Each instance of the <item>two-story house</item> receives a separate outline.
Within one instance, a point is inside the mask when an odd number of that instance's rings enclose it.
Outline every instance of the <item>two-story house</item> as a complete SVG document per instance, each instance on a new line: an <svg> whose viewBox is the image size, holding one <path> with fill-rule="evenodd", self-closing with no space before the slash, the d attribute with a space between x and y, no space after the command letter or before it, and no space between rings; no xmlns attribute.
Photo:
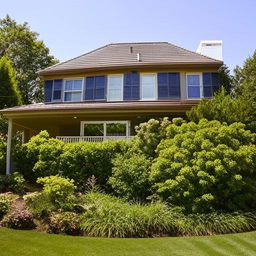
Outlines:
<svg viewBox="0 0 256 256"><path fill-rule="evenodd" d="M166 42L146 43L120 43L107 45L67 61L55 65L38 72L45 82L44 93L44 103L40 103L4 109L0 111L9 121L7 159L7 171L10 171L11 136L17 131L23 131L25 143L32 136L43 130L47 130L51 136L67 142L88 141L101 141L108 139L130 138L134 133L134 126L151 118L182 116L203 97L212 97L214 91L219 88L219 78L218 69L224 62L185 49Z"/></svg>

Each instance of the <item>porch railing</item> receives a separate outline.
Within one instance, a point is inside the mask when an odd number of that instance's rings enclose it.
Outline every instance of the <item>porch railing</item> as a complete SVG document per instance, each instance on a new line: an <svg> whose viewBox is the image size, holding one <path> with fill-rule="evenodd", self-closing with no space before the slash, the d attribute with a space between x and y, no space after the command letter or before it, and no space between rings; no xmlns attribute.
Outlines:
<svg viewBox="0 0 256 256"><path fill-rule="evenodd" d="M58 139L67 143L74 143L83 141L92 142L102 142L108 140L117 140L121 139L128 140L132 139L135 136L57 136L56 139Z"/></svg>

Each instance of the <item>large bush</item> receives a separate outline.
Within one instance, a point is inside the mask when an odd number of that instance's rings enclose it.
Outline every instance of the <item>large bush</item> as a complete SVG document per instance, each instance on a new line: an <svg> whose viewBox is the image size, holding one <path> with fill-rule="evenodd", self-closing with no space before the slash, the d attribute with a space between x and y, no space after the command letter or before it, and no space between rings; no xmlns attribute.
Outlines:
<svg viewBox="0 0 256 256"><path fill-rule="evenodd" d="M16 148L15 153L15 162L17 163L17 167L24 175L26 179L34 182L39 177L43 177L51 175L62 175L69 178L74 179L76 185L79 190L84 190L87 179L94 175L101 186L105 186L109 177L111 174L112 164L112 160L117 153L125 152L132 143L125 141L108 141L100 143L86 142L74 143L68 144L56 139L52 139L46 131L42 131L36 136L32 137L28 143Z"/></svg>
<svg viewBox="0 0 256 256"><path fill-rule="evenodd" d="M0 175L0 193L8 192L12 192L17 194L21 196L22 195L25 193L25 181L23 177L20 173L16 172L6 175Z"/></svg>
<svg viewBox="0 0 256 256"><path fill-rule="evenodd" d="M136 151L132 151L124 154L119 154L113 161L113 165L112 175L109 180L109 183L112 187L116 195L123 197L130 200L136 200L143 201L150 195L150 191L151 185L149 181L150 168L151 164L151 160L147 159L142 153L134 152Z"/></svg>
<svg viewBox="0 0 256 256"><path fill-rule="evenodd" d="M199 212L205 212L217 209L232 211L237 210L246 210L255 209L256 205L256 154L255 137L256 135L244 129L244 125L240 123L235 123L229 126L216 121L201 120L198 125L193 122L185 123L180 126L173 124L167 127L167 135L168 139L162 141L158 148L158 156L152 166L151 179L155 184L156 193L163 199L168 201L172 204L185 207L186 211Z"/></svg>

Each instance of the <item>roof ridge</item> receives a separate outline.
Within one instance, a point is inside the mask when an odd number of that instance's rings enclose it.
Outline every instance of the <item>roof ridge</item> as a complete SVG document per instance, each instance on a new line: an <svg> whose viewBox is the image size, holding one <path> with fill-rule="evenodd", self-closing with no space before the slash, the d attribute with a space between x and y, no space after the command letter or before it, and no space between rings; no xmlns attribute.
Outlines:
<svg viewBox="0 0 256 256"><path fill-rule="evenodd" d="M123 42L115 43L111 43L108 45L112 45L125 44L167 44L170 42L164 41L159 42L161 41L149 41L147 42Z"/></svg>
<svg viewBox="0 0 256 256"><path fill-rule="evenodd" d="M169 42L167 43L173 46L189 52L194 54L199 55L212 60L220 62L218 61L222 61L221 60L215 59L211 57L201 54L191 50L189 50L185 48Z"/></svg>

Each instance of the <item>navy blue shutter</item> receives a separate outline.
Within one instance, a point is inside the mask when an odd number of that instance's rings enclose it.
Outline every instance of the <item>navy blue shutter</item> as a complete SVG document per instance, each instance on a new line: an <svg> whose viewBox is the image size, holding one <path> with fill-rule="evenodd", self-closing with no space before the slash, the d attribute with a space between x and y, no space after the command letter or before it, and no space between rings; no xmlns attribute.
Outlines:
<svg viewBox="0 0 256 256"><path fill-rule="evenodd" d="M126 73L128 74L124 74L124 100L139 100L140 98L140 80L139 73Z"/></svg>
<svg viewBox="0 0 256 256"><path fill-rule="evenodd" d="M168 73L158 73L157 77L158 83L158 98L160 99L164 99L168 98L169 91L168 86Z"/></svg>
<svg viewBox="0 0 256 256"><path fill-rule="evenodd" d="M213 72L212 75L212 86L213 94L217 91L219 90L220 86L220 74L217 72Z"/></svg>
<svg viewBox="0 0 256 256"><path fill-rule="evenodd" d="M211 72L204 72L203 75L203 93L204 97L211 97L213 96L212 83L212 76Z"/></svg>
<svg viewBox="0 0 256 256"><path fill-rule="evenodd" d="M159 99L163 99L180 98L180 73L176 72L172 72L174 73L158 73L157 77L158 85L158 97Z"/></svg>
<svg viewBox="0 0 256 256"><path fill-rule="evenodd" d="M92 76L90 77L86 77L85 88L84 96L84 100L104 100L106 97L106 90L107 80L106 76Z"/></svg>
<svg viewBox="0 0 256 256"><path fill-rule="evenodd" d="M219 90L220 84L220 76L218 72L207 72L203 73L203 87L204 97L212 97L215 91Z"/></svg>
<svg viewBox="0 0 256 256"><path fill-rule="evenodd" d="M45 102L51 102L52 100L52 94L53 84L53 80L47 80L46 82L45 80L44 87L44 96Z"/></svg>
<svg viewBox="0 0 256 256"><path fill-rule="evenodd" d="M56 79L58 80L54 80L53 96L53 101L61 101L62 87L63 80L61 79Z"/></svg>
<svg viewBox="0 0 256 256"><path fill-rule="evenodd" d="M178 73L170 73L168 74L169 82L169 95L168 93L169 98L179 98L180 96L180 74Z"/></svg>
<svg viewBox="0 0 256 256"><path fill-rule="evenodd" d="M105 99L106 82L106 80L107 80L105 76L96 76L95 79L94 97L94 99L98 100L101 99Z"/></svg>
<svg viewBox="0 0 256 256"><path fill-rule="evenodd" d="M86 77L85 91L84 95L84 99L87 100L93 100L94 98L94 91L95 77Z"/></svg>

